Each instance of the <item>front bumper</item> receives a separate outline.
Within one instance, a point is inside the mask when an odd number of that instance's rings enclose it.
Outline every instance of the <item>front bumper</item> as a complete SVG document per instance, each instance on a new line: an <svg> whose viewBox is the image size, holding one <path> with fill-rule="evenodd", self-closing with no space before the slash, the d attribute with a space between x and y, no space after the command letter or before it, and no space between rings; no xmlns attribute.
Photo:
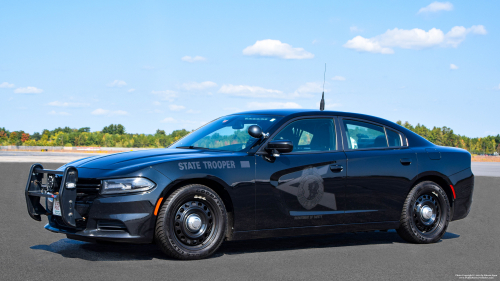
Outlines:
<svg viewBox="0 0 500 281"><path fill-rule="evenodd" d="M154 229L156 218L154 215L154 205L148 200L144 200L144 195L130 195L126 196L119 196L97 199L93 203L85 223L78 224L76 228L65 225L60 217L52 215L47 216L49 223L44 227L49 231L66 234L69 238L77 240L88 241L104 240L118 242L143 243L152 243L154 235Z"/></svg>
<svg viewBox="0 0 500 281"><path fill-rule="evenodd" d="M153 190L146 192L127 194L101 195L97 193L87 194L85 190L89 190L89 179L96 179L102 174L93 169L89 171L68 166L64 171L54 170L44 170L40 164L34 164L31 169L25 192L28 212L33 219L40 221L42 215L47 215L49 223L44 228L50 231L65 234L71 239L89 241L103 240L118 242L143 243L151 243L154 238L154 231L156 220L154 213L155 206L163 190L161 186L166 186L170 183L169 179L154 169L150 168L138 171L134 174L127 174L128 177L140 176L148 178L158 185ZM41 184L45 174L50 175L63 175L59 190L49 192L46 184ZM61 216L53 215L53 203L57 198L61 206ZM72 191L65 183L70 182L66 179L72 180L76 185ZM70 171L75 171L75 177L71 178ZM90 189L96 189L93 184Z"/></svg>

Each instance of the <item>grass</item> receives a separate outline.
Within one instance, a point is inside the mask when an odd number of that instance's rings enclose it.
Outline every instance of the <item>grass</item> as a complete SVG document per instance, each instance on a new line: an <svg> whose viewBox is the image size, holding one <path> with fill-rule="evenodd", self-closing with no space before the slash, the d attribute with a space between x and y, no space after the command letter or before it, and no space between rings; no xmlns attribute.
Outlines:
<svg viewBox="0 0 500 281"><path fill-rule="evenodd" d="M500 156L486 156L472 155L472 162L500 162Z"/></svg>

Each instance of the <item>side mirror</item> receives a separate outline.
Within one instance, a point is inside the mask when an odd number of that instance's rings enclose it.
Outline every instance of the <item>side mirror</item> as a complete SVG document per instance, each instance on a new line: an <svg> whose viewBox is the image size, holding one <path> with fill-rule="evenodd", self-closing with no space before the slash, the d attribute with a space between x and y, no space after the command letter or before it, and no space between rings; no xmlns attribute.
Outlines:
<svg viewBox="0 0 500 281"><path fill-rule="evenodd" d="M279 157L281 153L288 153L293 151L293 145L292 141L288 140L271 140L267 145L266 150L270 150L273 156L275 157Z"/></svg>
<svg viewBox="0 0 500 281"><path fill-rule="evenodd" d="M251 137L256 138L260 138L264 135L263 134L261 127L257 125L253 125L248 128L248 133Z"/></svg>

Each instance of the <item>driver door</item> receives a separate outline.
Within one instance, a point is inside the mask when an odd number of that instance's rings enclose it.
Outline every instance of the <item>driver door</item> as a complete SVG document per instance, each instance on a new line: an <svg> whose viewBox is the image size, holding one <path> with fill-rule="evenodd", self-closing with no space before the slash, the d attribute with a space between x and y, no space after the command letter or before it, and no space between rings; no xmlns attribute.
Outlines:
<svg viewBox="0 0 500 281"><path fill-rule="evenodd" d="M341 224L343 220L345 205L344 199L346 170L346 157L342 149L340 135L336 129L339 128L336 117L322 117L302 118L287 122L269 140L291 140L294 147L292 152L282 154L278 157L274 157L264 149L266 145L256 154L256 229L266 229L296 227Z"/></svg>

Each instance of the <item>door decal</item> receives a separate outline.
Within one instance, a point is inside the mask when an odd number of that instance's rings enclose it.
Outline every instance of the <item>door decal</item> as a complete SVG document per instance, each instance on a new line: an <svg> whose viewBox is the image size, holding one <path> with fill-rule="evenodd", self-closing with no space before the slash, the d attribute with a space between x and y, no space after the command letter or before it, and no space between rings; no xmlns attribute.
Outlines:
<svg viewBox="0 0 500 281"><path fill-rule="evenodd" d="M322 175L327 175L329 166L324 166L322 167L311 167L300 171L301 175L294 178L293 174L300 172L297 172L285 175L278 181L277 188L283 191L296 196L298 201L303 208L307 210L310 210L319 205L329 208L333 210L337 210L335 194L326 192L324 190L324 185Z"/></svg>
<svg viewBox="0 0 500 281"><path fill-rule="evenodd" d="M297 193L297 198L299 202L305 209L310 210L316 206L320 201L323 197L324 193L324 189L323 180L319 174L315 173L314 168L305 170L300 178L300 182Z"/></svg>

